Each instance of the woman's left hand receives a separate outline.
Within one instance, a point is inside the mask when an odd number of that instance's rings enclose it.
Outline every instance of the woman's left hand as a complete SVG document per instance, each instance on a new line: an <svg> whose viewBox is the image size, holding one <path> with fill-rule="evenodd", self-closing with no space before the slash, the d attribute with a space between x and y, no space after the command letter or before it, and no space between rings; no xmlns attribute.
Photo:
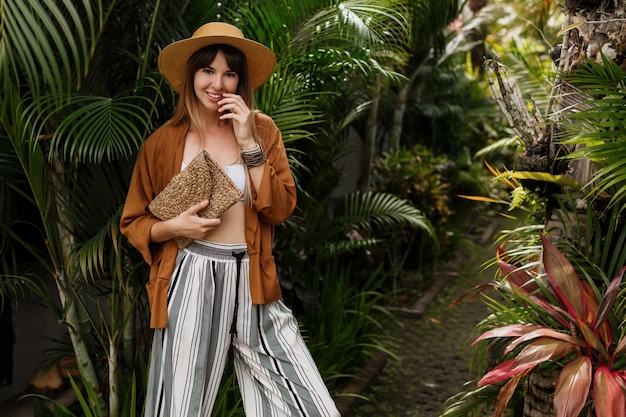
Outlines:
<svg viewBox="0 0 626 417"><path fill-rule="evenodd" d="M241 149L250 149L256 147L256 142L252 134L251 123L250 118L254 116L246 104L242 97L236 94L224 93L223 99L218 102L220 106L219 111L223 114L219 115L221 120L231 120L233 126L233 130L237 141Z"/></svg>

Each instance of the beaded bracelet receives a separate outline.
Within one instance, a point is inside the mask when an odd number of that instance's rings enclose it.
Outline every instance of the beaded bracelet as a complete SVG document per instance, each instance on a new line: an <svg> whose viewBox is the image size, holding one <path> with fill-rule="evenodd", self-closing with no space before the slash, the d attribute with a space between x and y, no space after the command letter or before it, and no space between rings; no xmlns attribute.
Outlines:
<svg viewBox="0 0 626 417"><path fill-rule="evenodd" d="M241 151L241 155L244 162L248 168L256 167L262 165L266 162L266 156L262 148L257 144L256 148Z"/></svg>

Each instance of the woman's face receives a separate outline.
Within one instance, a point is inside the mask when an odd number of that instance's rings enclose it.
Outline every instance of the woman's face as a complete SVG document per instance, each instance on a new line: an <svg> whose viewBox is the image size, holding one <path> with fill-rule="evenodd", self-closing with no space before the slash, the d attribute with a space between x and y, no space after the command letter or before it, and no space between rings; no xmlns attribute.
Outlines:
<svg viewBox="0 0 626 417"><path fill-rule="evenodd" d="M222 93L236 93L239 82L239 78L238 74L231 70L222 51L220 49L211 64L196 71L194 77L194 90L195 94L202 106L209 110L217 111L219 107L217 103L222 99Z"/></svg>

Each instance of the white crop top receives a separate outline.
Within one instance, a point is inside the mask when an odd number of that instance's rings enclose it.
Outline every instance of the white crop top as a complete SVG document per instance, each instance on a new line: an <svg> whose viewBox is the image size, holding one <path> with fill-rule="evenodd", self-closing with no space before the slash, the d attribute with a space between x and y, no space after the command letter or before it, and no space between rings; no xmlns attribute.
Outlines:
<svg viewBox="0 0 626 417"><path fill-rule="evenodd" d="M246 182L246 173L243 164L235 164L231 165L224 166L224 171L240 190L242 194L245 194ZM187 167L187 163L184 160L181 167L181 171Z"/></svg>
<svg viewBox="0 0 626 417"><path fill-rule="evenodd" d="M234 164L225 166L224 171L240 190L243 195L245 193L246 183L246 172L243 164Z"/></svg>

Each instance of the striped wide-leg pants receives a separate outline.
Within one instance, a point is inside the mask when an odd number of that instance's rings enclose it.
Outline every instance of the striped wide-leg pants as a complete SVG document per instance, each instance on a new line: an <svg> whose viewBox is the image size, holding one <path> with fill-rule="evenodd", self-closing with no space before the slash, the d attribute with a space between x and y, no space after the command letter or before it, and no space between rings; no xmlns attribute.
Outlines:
<svg viewBox="0 0 626 417"><path fill-rule="evenodd" d="M155 330L151 356L145 417L210 417L224 372L229 348L232 344L234 363L246 415L253 417L338 417L339 413L299 332L297 321L282 301L264 305L252 305L248 277L249 264L245 244L235 245L196 241L179 252L168 294L168 328Z"/></svg>

